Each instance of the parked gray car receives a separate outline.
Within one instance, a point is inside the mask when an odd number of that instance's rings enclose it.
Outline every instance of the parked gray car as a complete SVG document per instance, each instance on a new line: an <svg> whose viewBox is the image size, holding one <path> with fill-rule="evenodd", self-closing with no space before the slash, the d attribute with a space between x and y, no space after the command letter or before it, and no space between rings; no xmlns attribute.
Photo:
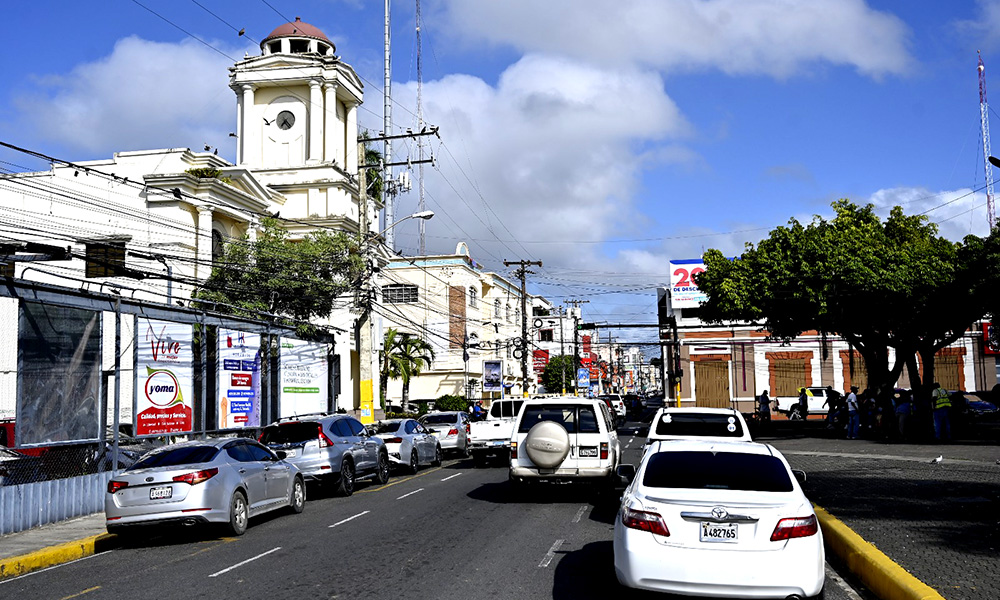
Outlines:
<svg viewBox="0 0 1000 600"><path fill-rule="evenodd" d="M190 441L163 447L146 454L143 458L109 481L105 501L106 527L109 532L122 534L132 532L141 526L171 524L188 525L203 523L222 523L235 535L243 535L251 518L270 511L287 507L297 514L304 509L306 493L304 480L297 468L255 441L241 438L224 439Z"/></svg>
<svg viewBox="0 0 1000 600"><path fill-rule="evenodd" d="M432 433L438 440L442 449L446 451L454 451L463 456L469 456L469 436L470 426L468 413L461 411L430 412L417 420Z"/></svg>
<svg viewBox="0 0 1000 600"><path fill-rule="evenodd" d="M429 464L433 466L440 466L442 459L442 450L440 442L424 426L414 419L396 419L377 422L373 427L376 436L383 440L389 453L390 460L396 465L405 467L411 473L416 473L419 469L420 464Z"/></svg>
<svg viewBox="0 0 1000 600"><path fill-rule="evenodd" d="M382 440L369 434L361 423L352 416L341 414L322 414L318 415L305 415L279 421L265 427L259 441L274 451L285 452L287 462L295 464L306 479L335 484L338 495L349 496L353 493L356 481L360 479L372 479L380 484L387 483L389 476L389 458L387 450Z"/></svg>

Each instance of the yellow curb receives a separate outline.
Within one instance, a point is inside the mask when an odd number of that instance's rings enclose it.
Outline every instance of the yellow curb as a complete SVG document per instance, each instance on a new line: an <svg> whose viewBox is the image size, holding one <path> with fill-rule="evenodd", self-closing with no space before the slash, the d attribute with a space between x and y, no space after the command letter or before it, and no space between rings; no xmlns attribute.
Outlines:
<svg viewBox="0 0 1000 600"><path fill-rule="evenodd" d="M825 542L829 551L838 556L853 574L881 600L945 600L938 592L918 579L893 561L882 552L824 509L814 504L815 512L822 528Z"/></svg>
<svg viewBox="0 0 1000 600"><path fill-rule="evenodd" d="M116 536L106 533L71 542L48 547L28 554L0 560L0 579L19 576L40 569L80 559L94 554L98 546L109 546L108 542L115 540Z"/></svg>

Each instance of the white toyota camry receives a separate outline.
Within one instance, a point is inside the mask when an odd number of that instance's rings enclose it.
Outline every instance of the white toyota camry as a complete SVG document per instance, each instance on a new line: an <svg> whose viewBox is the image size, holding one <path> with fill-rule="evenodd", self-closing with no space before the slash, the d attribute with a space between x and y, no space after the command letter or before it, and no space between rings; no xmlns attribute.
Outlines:
<svg viewBox="0 0 1000 600"><path fill-rule="evenodd" d="M705 597L762 598L813 597L823 594L825 556L822 537L813 508L796 481L805 473L792 472L782 454L769 445L744 442L713 442L697 440L653 441L637 468L623 464L618 472L631 482L624 494L614 530L614 561L618 580L627 587Z"/></svg>

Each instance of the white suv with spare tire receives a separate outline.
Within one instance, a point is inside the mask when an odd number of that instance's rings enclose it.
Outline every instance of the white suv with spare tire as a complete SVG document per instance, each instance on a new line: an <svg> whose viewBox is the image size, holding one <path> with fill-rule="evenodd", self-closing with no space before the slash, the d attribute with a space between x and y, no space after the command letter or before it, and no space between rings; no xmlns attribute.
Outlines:
<svg viewBox="0 0 1000 600"><path fill-rule="evenodd" d="M511 439L509 480L515 484L535 480L574 480L612 483L621 455L619 441L614 425L615 418L602 400L577 397L559 397L527 400L521 405Z"/></svg>

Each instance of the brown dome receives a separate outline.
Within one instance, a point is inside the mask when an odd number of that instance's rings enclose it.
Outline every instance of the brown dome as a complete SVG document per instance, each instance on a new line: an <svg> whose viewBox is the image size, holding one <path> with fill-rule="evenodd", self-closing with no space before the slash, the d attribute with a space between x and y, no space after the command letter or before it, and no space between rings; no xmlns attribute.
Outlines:
<svg viewBox="0 0 1000 600"><path fill-rule="evenodd" d="M261 43L262 46L270 40L285 37L301 37L319 39L333 46L333 44L321 30L310 24L301 21L300 17L296 17L294 22L285 23L272 31Z"/></svg>

